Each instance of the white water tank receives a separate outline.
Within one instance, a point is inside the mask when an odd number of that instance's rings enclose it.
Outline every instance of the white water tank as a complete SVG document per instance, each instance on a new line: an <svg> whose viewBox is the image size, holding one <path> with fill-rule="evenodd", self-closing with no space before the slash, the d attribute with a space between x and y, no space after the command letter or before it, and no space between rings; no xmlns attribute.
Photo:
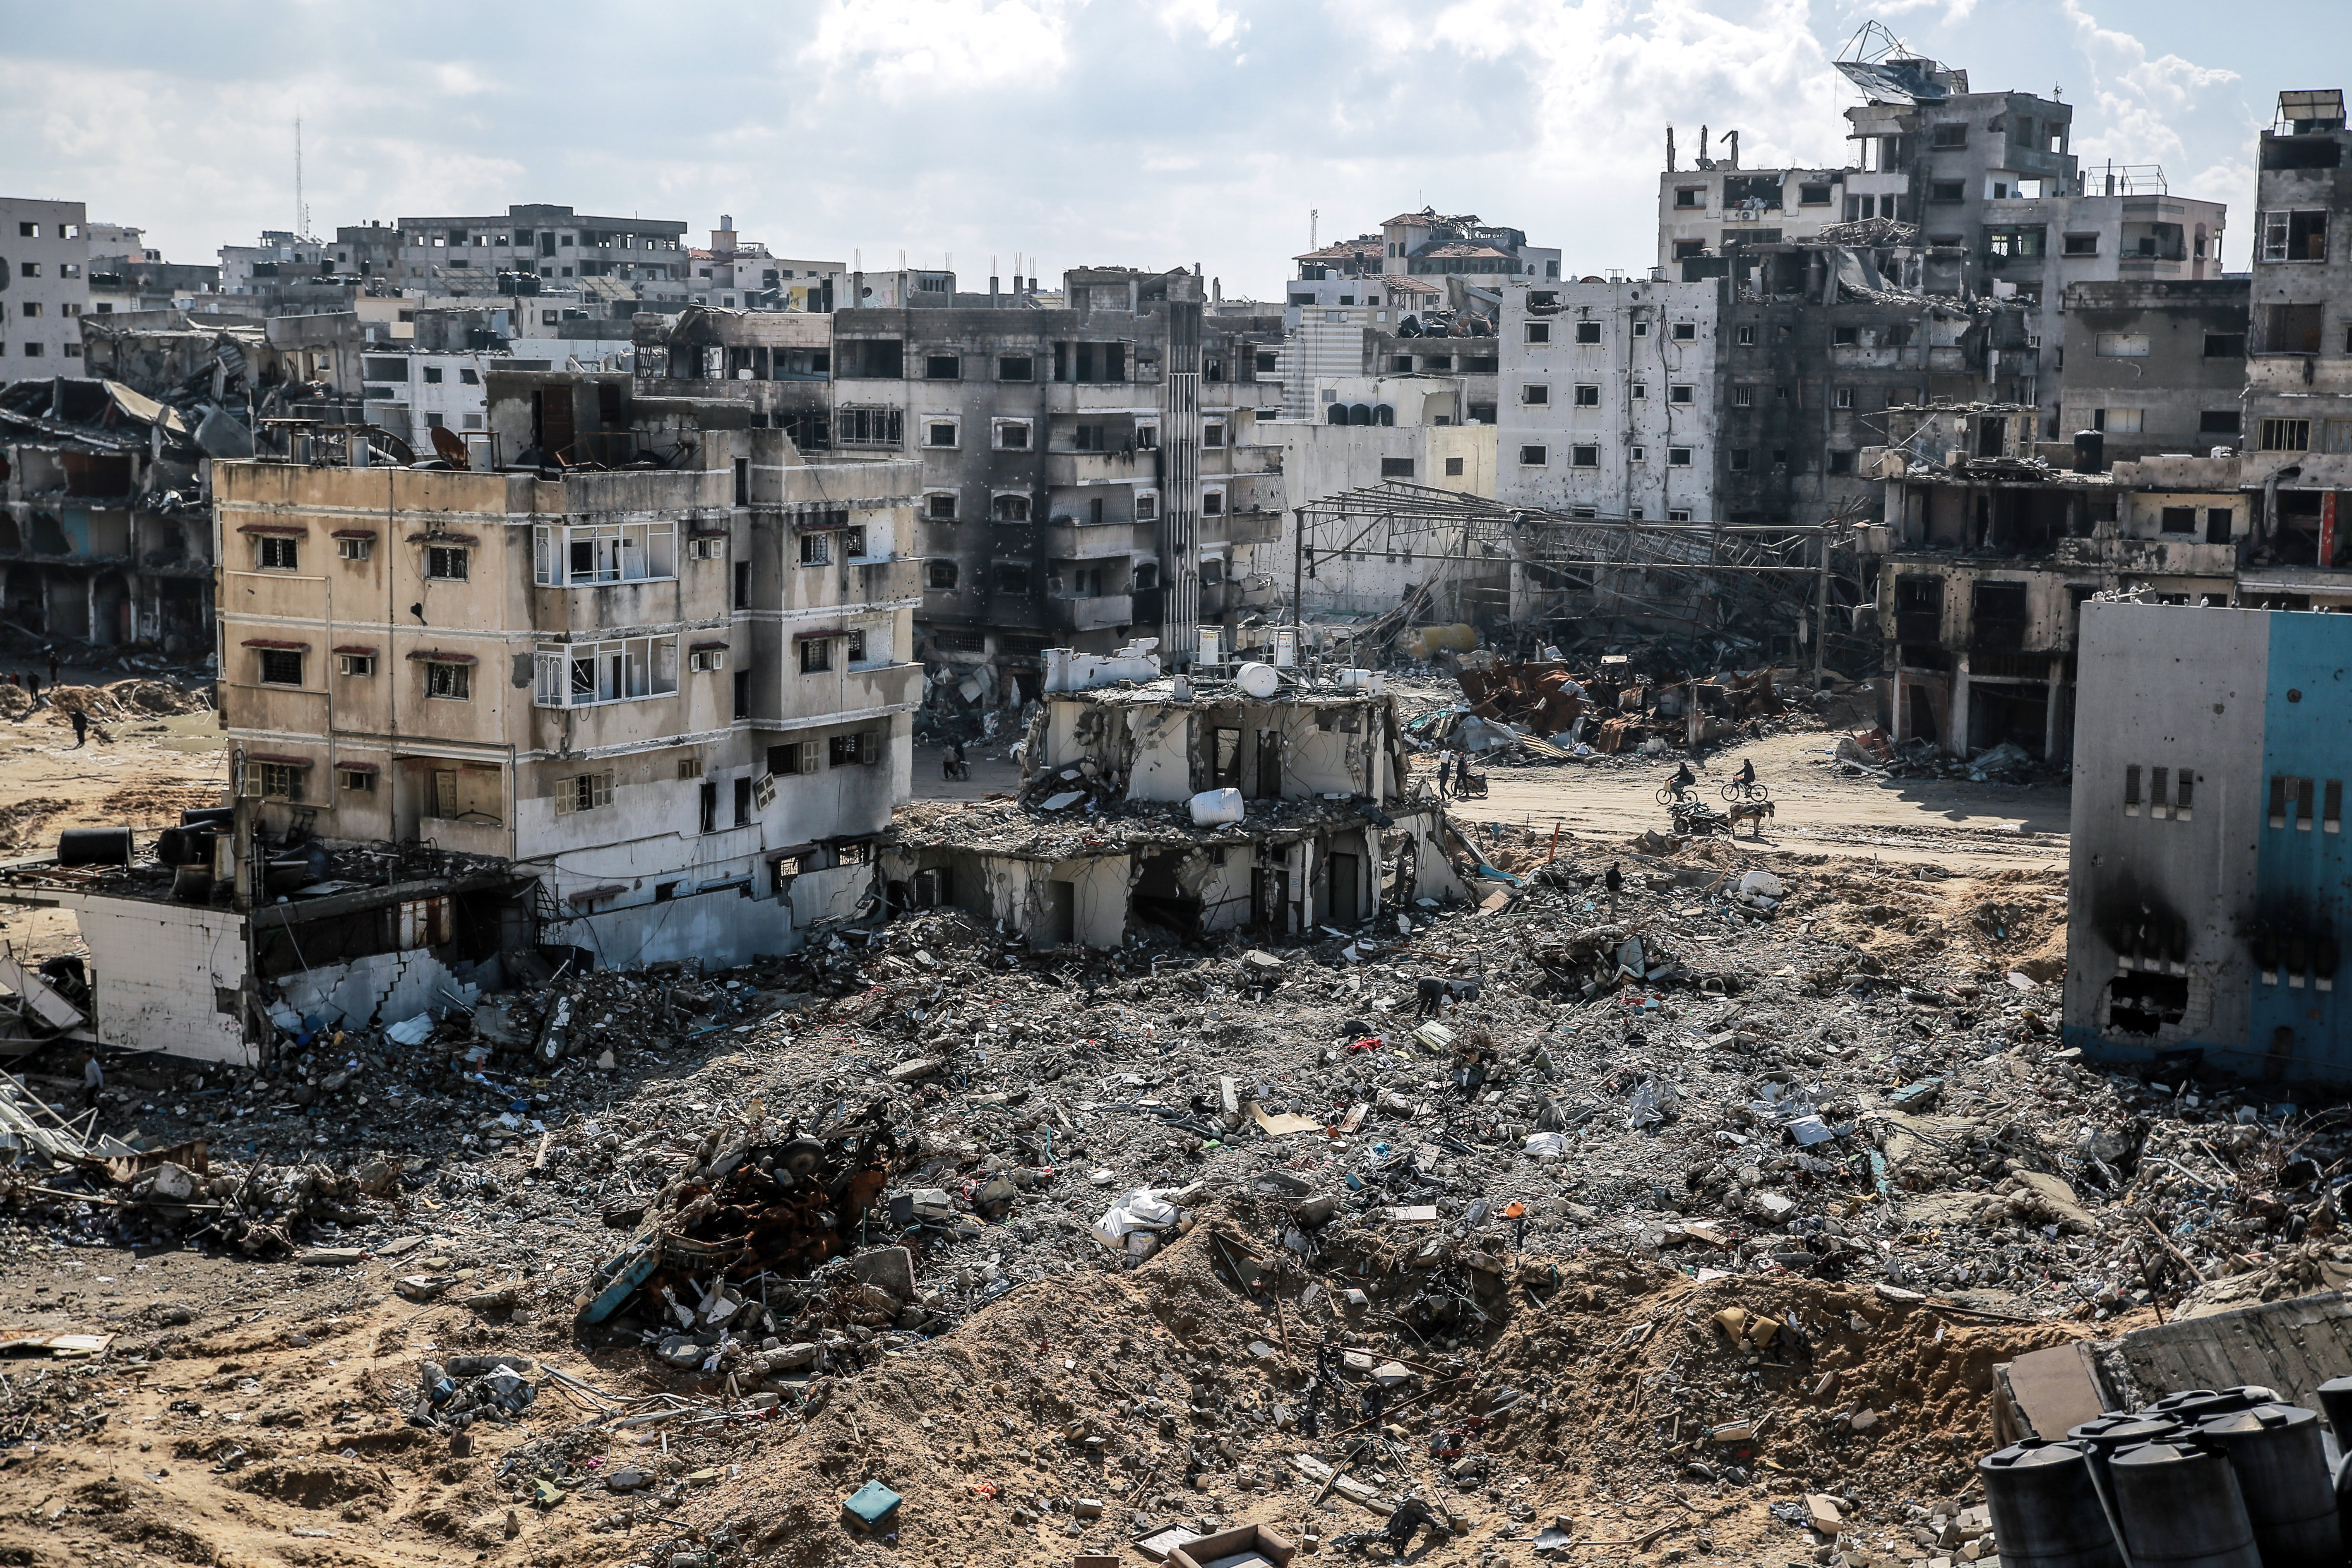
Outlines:
<svg viewBox="0 0 2352 1568"><path fill-rule="evenodd" d="M1272 699L1279 689L1280 679L1274 666L1253 661L1241 664L1235 675L1235 683L1246 696L1261 700Z"/></svg>

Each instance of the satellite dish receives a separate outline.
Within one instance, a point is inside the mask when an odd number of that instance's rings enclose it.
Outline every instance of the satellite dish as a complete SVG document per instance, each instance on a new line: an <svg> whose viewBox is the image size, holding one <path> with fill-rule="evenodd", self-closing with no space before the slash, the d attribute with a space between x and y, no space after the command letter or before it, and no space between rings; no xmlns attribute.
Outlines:
<svg viewBox="0 0 2352 1568"><path fill-rule="evenodd" d="M459 470L469 470L470 463L468 452L463 439L445 426L431 426L431 437L436 451Z"/></svg>

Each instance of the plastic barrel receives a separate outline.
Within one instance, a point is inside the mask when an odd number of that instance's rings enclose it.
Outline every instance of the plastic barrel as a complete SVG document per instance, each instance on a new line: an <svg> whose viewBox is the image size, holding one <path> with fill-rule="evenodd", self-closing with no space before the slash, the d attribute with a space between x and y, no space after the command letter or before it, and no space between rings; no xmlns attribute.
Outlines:
<svg viewBox="0 0 2352 1568"><path fill-rule="evenodd" d="M214 859L215 830L207 826L181 826L163 829L158 835L155 854L159 863L171 866L210 866Z"/></svg>
<svg viewBox="0 0 2352 1568"><path fill-rule="evenodd" d="M180 815L180 822L182 826L205 826L226 827L233 824L235 817L235 807L184 808Z"/></svg>
<svg viewBox="0 0 2352 1568"><path fill-rule="evenodd" d="M2090 1451L2090 1466L2094 1483L2126 1555L2129 1552L2129 1538L2122 1528L2116 1503L2109 1467L2113 1455L2125 1448L2149 1442L2168 1441L2187 1436L2187 1429L2168 1417L2110 1412L2069 1430L2067 1439L2084 1444Z"/></svg>
<svg viewBox="0 0 2352 1568"><path fill-rule="evenodd" d="M2326 1457L2318 1416L2312 1410L2274 1403L2203 1418L2195 1429L2200 1442L2222 1451L2234 1471L2264 1568L2343 1568L2345 1554L2333 1479Z"/></svg>
<svg viewBox="0 0 2352 1568"><path fill-rule="evenodd" d="M2066 1441L2027 1438L1979 1459L1977 1468L1985 1491L2003 1568L2125 1568L2125 1562L2092 1481L2087 1446Z"/></svg>
<svg viewBox="0 0 2352 1568"><path fill-rule="evenodd" d="M2336 1436L2339 1450L2352 1453L2352 1377L2338 1377L2319 1384L2315 1394L2320 1409Z"/></svg>
<svg viewBox="0 0 2352 1568"><path fill-rule="evenodd" d="M60 833L57 855L58 863L62 866L103 865L128 865L131 851L131 829L127 826L67 828Z"/></svg>
<svg viewBox="0 0 2352 1568"><path fill-rule="evenodd" d="M2242 1385L2224 1390L2192 1390L2172 1393L2146 1406L2139 1414L2168 1416L2189 1426L2209 1415L2252 1408L2261 1405L2279 1402L2280 1397L2274 1389L2258 1385Z"/></svg>
<svg viewBox="0 0 2352 1568"><path fill-rule="evenodd" d="M2132 1568L2262 1568L2262 1560L2233 1469L2221 1452L2186 1442L2157 1442L2126 1448L2114 1455L2108 1465L2121 1524L2132 1547ZM2005 1542L2002 1550L2004 1566L2008 1561Z"/></svg>
<svg viewBox="0 0 2352 1568"><path fill-rule="evenodd" d="M2081 430L2074 435L2074 471L2086 474L2104 472L2105 468L2103 432L2095 430Z"/></svg>

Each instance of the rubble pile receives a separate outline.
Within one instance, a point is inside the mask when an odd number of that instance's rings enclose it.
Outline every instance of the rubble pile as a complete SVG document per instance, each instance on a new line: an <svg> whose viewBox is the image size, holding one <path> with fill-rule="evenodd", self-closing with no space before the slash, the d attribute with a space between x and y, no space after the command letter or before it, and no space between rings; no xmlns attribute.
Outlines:
<svg viewBox="0 0 2352 1568"><path fill-rule="evenodd" d="M1462 751L1509 763L1592 762L1637 752L1654 753L1741 739L1756 739L1793 723L1816 724L1815 715L1793 706L1780 688L1798 684L1793 672L1766 668L1699 676L1653 649L1643 656L1609 655L1573 672L1554 649L1539 660L1511 663L1486 651L1445 658L1458 683L1459 701L1435 700L1404 725L1407 741L1421 752ZM1836 703L1835 692L1827 689L1809 700L1821 708Z"/></svg>
<svg viewBox="0 0 2352 1568"><path fill-rule="evenodd" d="M1016 1531L1066 1551L1202 1536L1252 1521L1304 1544L1383 1547L1398 1527L1475 1552L1606 1542L1769 1562L1985 1540L1971 1460L1994 1443L1991 1367L2095 1332L2352 1279L2339 1201L2352 1131L2255 1088L2091 1068L2054 1032L2065 910L2057 873L1832 862L1716 837L1612 849L1496 826L1459 835L1482 872L1475 904L1412 907L1292 944L1151 937L1111 951L1035 950L954 909L828 933L798 956L726 974L571 969L407 1028L305 1031L268 1072L168 1070L128 1089L144 1134L115 1158L21 1152L5 1196L14 1253L166 1238L325 1267L390 1265L385 1290L440 1314L439 1349L495 1358L462 1375L446 1353L399 1398L399 1415L444 1428L478 1414L552 1443L551 1408L591 1416L512 1483L516 1508L598 1499L572 1529L624 1534L635 1562L730 1542L749 1554L832 1560L877 1532L939 1552L993 1551ZM1006 804L973 833L1085 834ZM160 1151L208 1126L253 1142L228 1159ZM599 1370L575 1387L549 1366L586 1352Z"/></svg>

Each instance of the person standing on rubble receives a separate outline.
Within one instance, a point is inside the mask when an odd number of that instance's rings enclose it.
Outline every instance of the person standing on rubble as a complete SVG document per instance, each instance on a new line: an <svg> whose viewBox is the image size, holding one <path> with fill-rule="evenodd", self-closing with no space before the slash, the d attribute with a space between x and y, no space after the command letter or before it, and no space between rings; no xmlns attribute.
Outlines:
<svg viewBox="0 0 2352 1568"><path fill-rule="evenodd" d="M86 1054L83 1068L83 1107L86 1111L94 1111L99 1109L100 1099L104 1086L104 1072L96 1052L93 1050Z"/></svg>
<svg viewBox="0 0 2352 1568"><path fill-rule="evenodd" d="M37 708L42 702L39 675L35 671L29 669L25 672L24 680L34 707Z"/></svg>
<svg viewBox="0 0 2352 1568"><path fill-rule="evenodd" d="M47 665L50 687L55 689L60 683L61 661L54 645L47 648Z"/></svg>
<svg viewBox="0 0 2352 1568"><path fill-rule="evenodd" d="M79 749L86 744L89 719L85 710L78 707L70 711L68 716L76 736L75 747Z"/></svg>

